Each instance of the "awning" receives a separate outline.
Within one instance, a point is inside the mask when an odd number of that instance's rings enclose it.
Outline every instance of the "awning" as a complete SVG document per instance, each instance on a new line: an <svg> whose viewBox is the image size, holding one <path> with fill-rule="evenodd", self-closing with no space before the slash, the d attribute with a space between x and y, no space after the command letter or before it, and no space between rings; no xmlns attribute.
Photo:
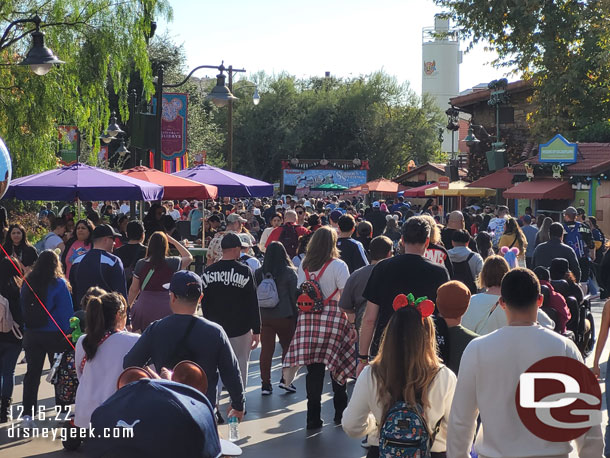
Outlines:
<svg viewBox="0 0 610 458"><path fill-rule="evenodd" d="M517 184L503 193L504 198L509 199L541 199L564 200L574 200L574 192L570 181L563 181L555 179L542 179L533 181L525 181Z"/></svg>
<svg viewBox="0 0 610 458"><path fill-rule="evenodd" d="M490 197L495 195L496 191L489 188L471 187L467 187L468 183L463 181L457 181L449 183L449 189L440 189L436 187L425 190L425 196L439 196L454 197L458 196L471 197Z"/></svg>
<svg viewBox="0 0 610 458"><path fill-rule="evenodd" d="M403 197L417 198L422 198L426 196L425 191L430 188L433 187L437 186L437 183L431 183L425 185L405 190L403 194Z"/></svg>
<svg viewBox="0 0 610 458"><path fill-rule="evenodd" d="M499 170L481 178L467 185L467 187L477 187L497 189L507 189L513 186L512 178L513 180L513 174L509 172L508 167L504 168Z"/></svg>

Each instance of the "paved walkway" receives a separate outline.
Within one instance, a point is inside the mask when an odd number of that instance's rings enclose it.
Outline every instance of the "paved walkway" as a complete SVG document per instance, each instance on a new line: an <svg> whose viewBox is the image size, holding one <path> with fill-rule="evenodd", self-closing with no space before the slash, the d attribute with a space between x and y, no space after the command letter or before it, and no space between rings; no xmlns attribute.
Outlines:
<svg viewBox="0 0 610 458"><path fill-rule="evenodd" d="M240 425L240 432L242 439L237 443L245 449L243 456L247 458L264 458L284 456L292 458L360 458L365 456L366 452L360 445L358 440L348 438L340 427L333 424L332 391L328 374L326 381L323 403L322 419L326 422L322 429L312 433L305 430L306 415L305 376L302 372L295 381L298 391L294 394L288 394L274 386L274 393L270 396L261 396L257 349L253 354L249 372L247 392L247 415ZM63 450L59 440L45 439L17 439L8 437L9 427L5 425L0 430L0 455L4 458L39 457L76 457L85 456L82 452L67 452ZM39 394L42 404L49 408L48 412L53 413L53 390L51 385L44 381L47 371L45 370ZM23 376L26 368L25 364L18 364L17 369L17 384L14 394L14 399L21 400ZM273 365L272 379L278 382L280 377L280 357L277 353ZM598 332L603 303L599 302L594 304L593 310ZM228 437L228 425L222 425L219 430L223 436ZM222 413L226 412L228 402L226 396L222 402ZM55 421L47 421L43 426L51 427L55 425ZM608 349L605 350L602 362L608 359ZM606 410L604 412L604 427L608 419ZM605 370L605 363L602 367L602 375ZM349 392L354 384L349 384ZM592 355L587 362L592 362ZM602 382L602 393L605 388Z"/></svg>

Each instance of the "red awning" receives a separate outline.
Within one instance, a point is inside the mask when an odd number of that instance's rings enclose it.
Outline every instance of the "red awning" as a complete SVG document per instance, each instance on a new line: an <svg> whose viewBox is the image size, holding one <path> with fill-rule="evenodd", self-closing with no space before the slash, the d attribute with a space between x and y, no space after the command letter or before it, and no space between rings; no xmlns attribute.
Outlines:
<svg viewBox="0 0 610 458"><path fill-rule="evenodd" d="M134 178L160 185L164 187L164 199L170 200L193 199L215 199L218 193L218 189L215 185L204 184L188 179L173 175L154 169L150 169L143 166L139 166L134 168L122 171L121 174Z"/></svg>
<svg viewBox="0 0 610 458"><path fill-rule="evenodd" d="M425 190L438 185L437 183L431 183L425 185L409 189L404 191L403 196L404 197L417 198L421 198L426 197Z"/></svg>
<svg viewBox="0 0 610 458"><path fill-rule="evenodd" d="M467 187L479 187L497 189L507 189L513 186L512 180L514 176L508 170L508 166L495 172L481 178L467 185Z"/></svg>
<svg viewBox="0 0 610 458"><path fill-rule="evenodd" d="M544 180L528 181L522 182L503 192L503 196L507 199L542 199L565 200L574 200L574 191L570 182L553 179L542 179Z"/></svg>

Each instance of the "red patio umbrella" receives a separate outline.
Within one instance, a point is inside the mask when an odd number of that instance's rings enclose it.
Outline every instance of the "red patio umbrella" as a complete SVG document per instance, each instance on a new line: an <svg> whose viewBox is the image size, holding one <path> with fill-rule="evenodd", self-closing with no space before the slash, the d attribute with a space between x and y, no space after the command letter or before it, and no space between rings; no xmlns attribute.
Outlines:
<svg viewBox="0 0 610 458"><path fill-rule="evenodd" d="M215 199L218 194L218 188L213 185L205 184L201 183L157 170L148 168L144 166L139 166L121 172L121 174L138 179L163 186L164 190L163 198L169 200L196 199Z"/></svg>

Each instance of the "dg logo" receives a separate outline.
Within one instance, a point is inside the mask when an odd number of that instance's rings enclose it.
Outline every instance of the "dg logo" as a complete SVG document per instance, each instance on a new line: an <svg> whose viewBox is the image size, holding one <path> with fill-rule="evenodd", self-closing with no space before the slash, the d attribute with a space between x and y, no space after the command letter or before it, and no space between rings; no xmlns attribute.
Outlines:
<svg viewBox="0 0 610 458"><path fill-rule="evenodd" d="M531 433L544 440L552 442L566 442L584 435L591 427L602 423L602 397L599 383L589 368L582 363L569 357L558 356L543 359L534 364L521 375L515 398L517 411L522 422Z"/></svg>

